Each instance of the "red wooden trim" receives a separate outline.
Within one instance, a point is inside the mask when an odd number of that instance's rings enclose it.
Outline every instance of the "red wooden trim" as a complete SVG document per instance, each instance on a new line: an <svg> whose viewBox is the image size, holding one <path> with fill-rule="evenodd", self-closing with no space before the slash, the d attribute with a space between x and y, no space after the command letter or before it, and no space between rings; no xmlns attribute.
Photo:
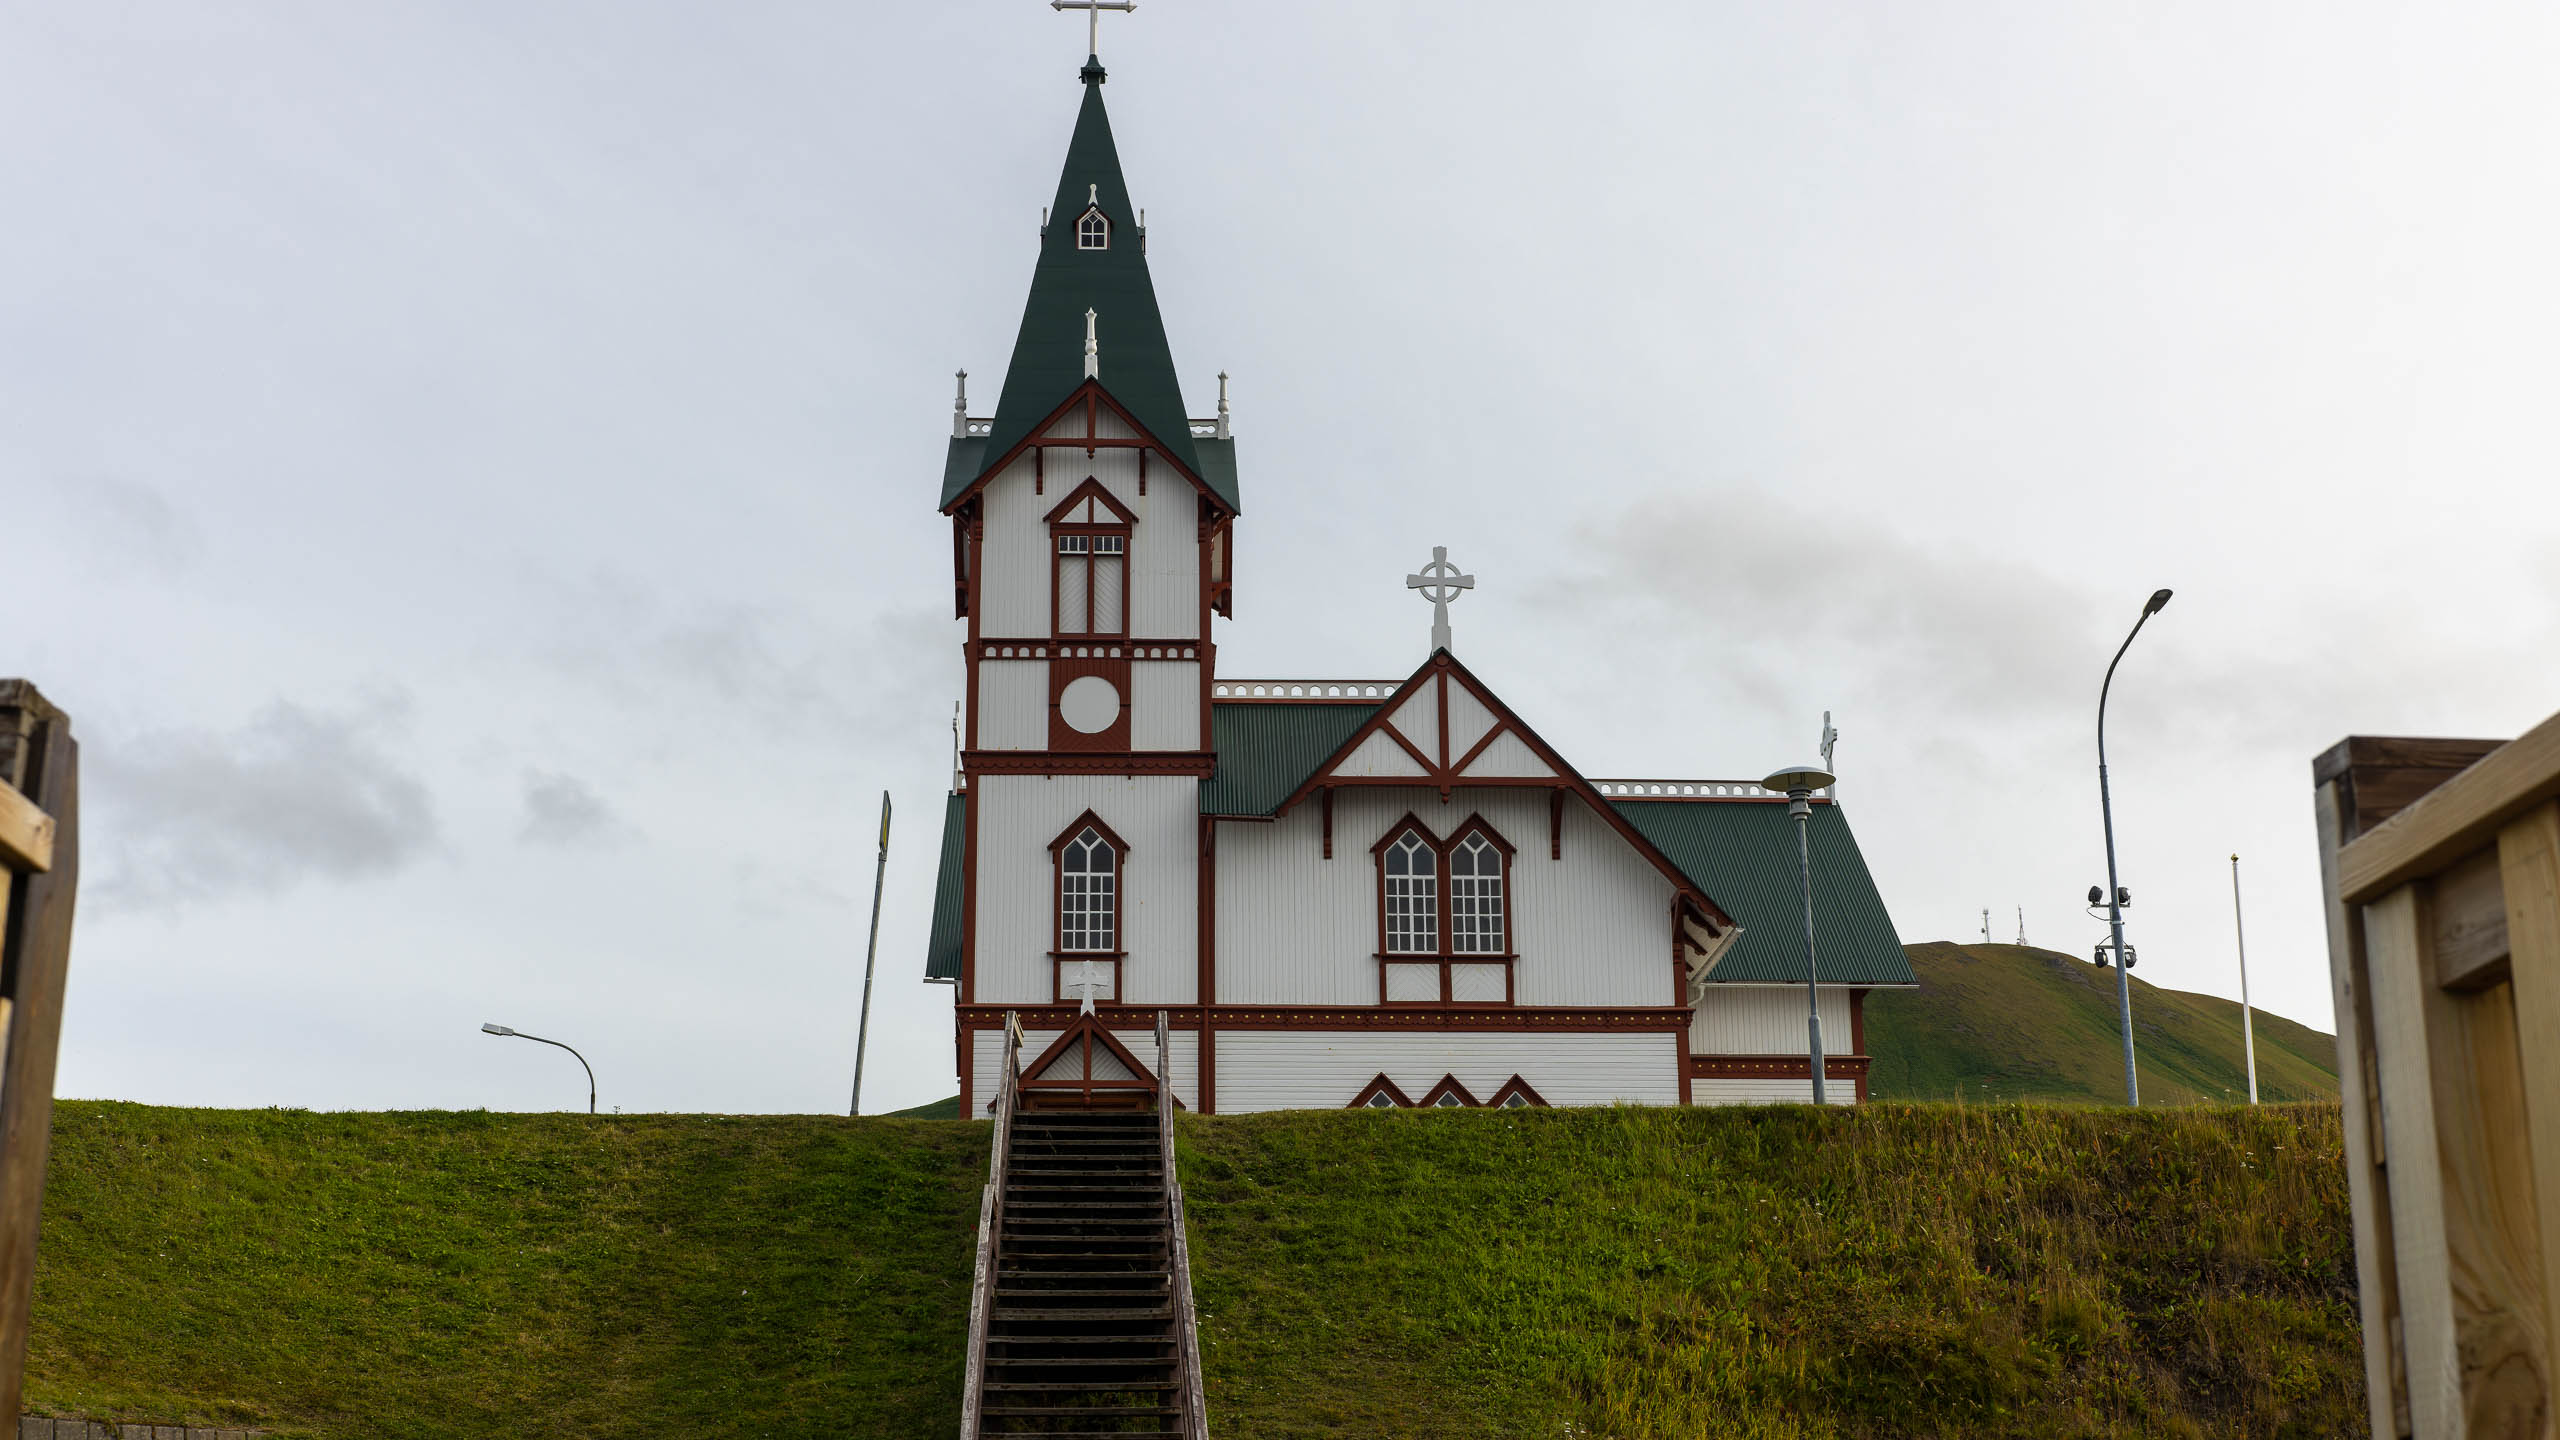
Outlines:
<svg viewBox="0 0 2560 1440"><path fill-rule="evenodd" d="M1692 1076L1690 1038L1690 1026L1684 1024L1678 1034L1678 1069L1677 1078L1679 1103L1684 1106L1693 1104Z"/></svg>
<svg viewBox="0 0 2560 1440"><path fill-rule="evenodd" d="M1412 1108L1414 1102L1382 1071L1358 1092L1346 1108L1370 1108L1369 1103L1374 1097L1382 1093L1388 1096L1399 1107Z"/></svg>
<svg viewBox="0 0 2560 1440"><path fill-rule="evenodd" d="M1035 445L1032 451L1035 462L1035 495L1045 494L1045 446Z"/></svg>
<svg viewBox="0 0 2560 1440"><path fill-rule="evenodd" d="M1046 848L1054 855L1070 842L1087 826L1094 828L1119 854L1124 860L1127 853L1126 842L1092 810L1088 808L1055 837Z"/></svg>
<svg viewBox="0 0 2560 1440"><path fill-rule="evenodd" d="M1215 772L1215 754L1207 751L1119 752L1084 753L1053 751L979 751L964 753L964 771L972 778L985 774L1061 775L1065 774L1184 775L1206 778Z"/></svg>
<svg viewBox="0 0 2560 1440"><path fill-rule="evenodd" d="M1808 1055L1711 1055L1691 1055L1687 1063L1693 1078L1810 1078L1811 1067ZM1827 1080L1851 1080L1864 1078L1872 1057L1860 1055L1826 1055L1825 1074Z"/></svg>
<svg viewBox="0 0 2560 1440"><path fill-rule="evenodd" d="M1550 824L1551 860L1561 861L1561 843L1566 792L1561 786L1550 790Z"/></svg>
<svg viewBox="0 0 2560 1440"><path fill-rule="evenodd" d="M1138 438L1125 440L1103 439L1090 433L1080 441L1090 453L1097 448L1152 448L1207 499L1215 502L1215 493L1198 474L1165 449L1164 445L1104 388L1097 379L1086 379L1008 451L994 459L960 494L942 508L948 512L974 498L989 482L1028 449L1036 454L1043 445L1060 443L1046 438L1048 431L1075 409L1093 402L1108 406L1135 431Z"/></svg>
<svg viewBox="0 0 2560 1440"><path fill-rule="evenodd" d="M1493 742L1508 732L1508 726L1497 721L1475 744L1465 755L1449 766L1449 774L1463 783L1467 781L1464 772ZM1503 778L1522 778L1518 777L1498 777Z"/></svg>
<svg viewBox="0 0 2560 1440"><path fill-rule="evenodd" d="M1406 784L1429 781L1441 775L1441 768L1405 735L1392 721L1382 723L1383 732L1408 753L1416 762L1424 767L1425 775L1418 777L1401 777Z"/></svg>
<svg viewBox="0 0 2560 1440"><path fill-rule="evenodd" d="M1542 1108L1551 1108L1541 1095L1518 1074L1514 1075L1485 1102L1486 1108L1503 1108L1507 1100L1515 1094L1520 1096L1534 1106Z"/></svg>
<svg viewBox="0 0 2560 1440"><path fill-rule="evenodd" d="M961 1118L973 1118L972 1104L974 1085L974 1054L976 1031L960 1022L955 1013L955 1047L959 1085L958 1111Z"/></svg>
<svg viewBox="0 0 2560 1440"><path fill-rule="evenodd" d="M1197 1112L1204 1114L1217 1114L1215 1099L1215 1030L1203 1028L1197 1037L1196 1084Z"/></svg>
<svg viewBox="0 0 2560 1440"><path fill-rule="evenodd" d="M1387 720L1416 692L1425 679L1443 671L1453 676L1555 773L1549 777L1469 777L1452 783L1470 787L1553 786L1561 780L1671 883L1677 892L1694 898L1719 932L1734 923L1729 915L1687 877L1664 853L1613 809L1596 788L1446 651L1438 651L1367 719L1274 810L1284 816L1322 785L1408 785L1437 783L1433 779L1410 777L1348 777L1331 773L1362 743L1382 729L1393 735L1429 769L1431 764Z"/></svg>
<svg viewBox="0 0 2560 1440"><path fill-rule="evenodd" d="M976 787L972 780L963 807L964 839L963 911L961 919L961 978L957 1000L963 1006L975 1003L974 975L976 894L978 870L978 824L980 807Z"/></svg>
<svg viewBox="0 0 2560 1440"><path fill-rule="evenodd" d="M1444 1074L1443 1079L1432 1087L1417 1104L1417 1108L1439 1108L1438 1103L1443 1096L1455 1096L1465 1108L1482 1108L1483 1102L1478 1101L1452 1074Z"/></svg>
<svg viewBox="0 0 2560 1440"><path fill-rule="evenodd" d="M1023 1089L1028 1092L1034 1089L1078 1092L1090 1107L1097 1091L1155 1089L1158 1081L1151 1068L1138 1060L1097 1015L1077 1014L1037 1059L1023 1067ZM1046 1073L1075 1041L1090 1037L1106 1047L1136 1078L1132 1080L1098 1080L1092 1077L1089 1051L1083 1073L1071 1082L1047 1079Z"/></svg>
<svg viewBox="0 0 2560 1440"><path fill-rule="evenodd" d="M1448 710L1448 678L1446 670L1442 669L1437 673L1436 698L1437 766L1445 773L1458 767L1450 766ZM1448 799L1444 785L1442 799Z"/></svg>
<svg viewBox="0 0 2560 1440"><path fill-rule="evenodd" d="M1689 1012L1677 1007L1559 1007L1517 1008L1489 1004L1382 1008L1375 1006L1141 1006L1097 1004L1106 1024L1129 1029L1150 1029L1159 1010L1168 1012L1176 1029L1335 1031L1455 1031L1489 1033L1672 1033L1686 1029ZM960 1008L962 1023L973 1029L998 1027L1008 1009L1019 1016L1027 1029L1063 1024L1076 1013L1065 1007L974 1005Z"/></svg>
<svg viewBox="0 0 2560 1440"><path fill-rule="evenodd" d="M1204 1006L1214 1004L1216 999L1215 912L1217 891L1216 832L1214 817L1201 816L1199 820L1199 842L1197 868L1197 929L1195 1003ZM1209 1108L1204 1100L1202 1108L1205 1113Z"/></svg>
<svg viewBox="0 0 2560 1440"><path fill-rule="evenodd" d="M1139 452L1138 485L1138 494L1142 499L1148 494L1148 482L1147 461L1150 450L1142 448Z"/></svg>
<svg viewBox="0 0 2560 1440"><path fill-rule="evenodd" d="M1850 996L1852 1028L1853 1050L1861 1054L1867 1052L1864 1037L1863 1006L1868 991L1864 989L1853 989ZM1862 1070L1855 1078L1857 1102L1862 1105L1868 1102L1869 1076ZM1826 1056L1826 1076L1829 1068Z"/></svg>
<svg viewBox="0 0 2560 1440"><path fill-rule="evenodd" d="M1138 523L1139 517L1115 497L1106 485L1094 477L1089 477L1043 517L1044 523L1076 534L1097 530L1107 532ZM1117 517L1116 522L1089 522L1069 520L1066 516L1088 499L1095 500Z"/></svg>
<svg viewBox="0 0 2560 1440"><path fill-rule="evenodd" d="M1322 858L1329 860L1333 857L1333 790L1329 786L1319 792L1321 798Z"/></svg>

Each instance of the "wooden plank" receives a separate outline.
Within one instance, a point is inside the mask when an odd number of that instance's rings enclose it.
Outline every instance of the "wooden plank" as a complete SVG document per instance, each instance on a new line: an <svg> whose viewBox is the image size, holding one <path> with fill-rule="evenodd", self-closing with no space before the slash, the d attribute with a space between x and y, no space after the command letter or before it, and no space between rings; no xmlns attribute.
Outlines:
<svg viewBox="0 0 2560 1440"><path fill-rule="evenodd" d="M2392 1437L2406 1434L2408 1407L2405 1373L2395 1334L2398 1298L2389 1191L2381 1162L2381 1130L2362 924L2337 898L2337 853L2342 842L2342 782L2334 777L2316 787L2315 810L2336 1030L2336 1051L2360 1303L2369 1419L2373 1436Z"/></svg>
<svg viewBox="0 0 2560 1440"><path fill-rule="evenodd" d="M2512 952L2511 968L2518 1051L2528 1103L2527 1132L2534 1173L2545 1304L2545 1376L2560 1376L2560 804L2546 804L2502 829L2499 848Z"/></svg>
<svg viewBox="0 0 2560 1440"><path fill-rule="evenodd" d="M13 892L5 924L0 924L0 992L10 999L5 1067L0 1069L0 1415L20 1415L38 1234L49 1145L53 1090L78 878L78 748L66 720L48 706L41 715L28 706L12 711L0 706L0 721L12 738L17 783L56 820L49 870L0 877ZM32 696L32 688L15 681L16 690Z"/></svg>
<svg viewBox="0 0 2560 1440"><path fill-rule="evenodd" d="M2508 979L2508 926L2498 847L2493 845L2476 852L2435 879L2431 908L2436 982L2445 989L2480 990Z"/></svg>
<svg viewBox="0 0 2560 1440"><path fill-rule="evenodd" d="M0 781L0 868L41 872L51 869L55 841L56 821L12 785Z"/></svg>
<svg viewBox="0 0 2560 1440"><path fill-rule="evenodd" d="M2491 844L2504 824L2560 794L2560 715L2555 715L2524 735L2493 752L2345 847L2340 859L2342 897L2350 904L2368 903L2408 881L2439 873L2467 854Z"/></svg>
<svg viewBox="0 0 2560 1440"><path fill-rule="evenodd" d="M2362 909L2387 1183L2389 1187L2398 1307L2394 1329L2399 1343L2408 1395L2406 1432L2422 1440L2464 1435L2460 1353L2448 1277L2449 1259L2426 1001L2444 993L2434 985L2427 953L2430 935L2417 887L2404 885Z"/></svg>

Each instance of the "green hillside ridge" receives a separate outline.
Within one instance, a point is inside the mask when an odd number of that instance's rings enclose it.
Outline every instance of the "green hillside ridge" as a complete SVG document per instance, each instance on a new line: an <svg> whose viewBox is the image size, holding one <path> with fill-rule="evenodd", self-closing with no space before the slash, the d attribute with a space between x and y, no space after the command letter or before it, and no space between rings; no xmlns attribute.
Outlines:
<svg viewBox="0 0 2560 1440"><path fill-rule="evenodd" d="M1294 1113L1180 1120L1213 1432L1224 1439L1474 1437L2353 1435L2363 1430L2351 1247L2335 1106L2155 1109L1879 1105L1824 1114L1809 1107ZM978 1122L846 1118L232 1112L73 1101L58 1108L29 1370L31 1409L107 1419L259 1425L311 1437L918 1437L955 1431L974 1224L989 1131Z"/></svg>
<svg viewBox="0 0 2560 1440"><path fill-rule="evenodd" d="M1905 946L1920 981L1918 991L1877 991L1867 997L1865 1019L1871 1099L2121 1104L2123 1096L2121 1033L2114 971L2062 953L2032 947L1931 942ZM2145 1104L2237 1103L2248 1098L2239 1005L2223 998L2156 988L2131 976L2140 1095ZM2330 1101L2338 1096L2334 1037L2259 1009L2253 1014L2260 1096L2267 1102Z"/></svg>

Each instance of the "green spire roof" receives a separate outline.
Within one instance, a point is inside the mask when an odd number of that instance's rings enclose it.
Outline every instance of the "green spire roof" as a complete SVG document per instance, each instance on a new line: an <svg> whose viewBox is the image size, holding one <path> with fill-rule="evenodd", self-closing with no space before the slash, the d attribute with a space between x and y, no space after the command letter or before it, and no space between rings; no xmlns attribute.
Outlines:
<svg viewBox="0 0 2560 1440"><path fill-rule="evenodd" d="M1148 270L1135 211L1130 203L1101 93L1106 72L1090 57L1082 72L1084 95L1041 248L1020 330L981 461L998 462L1084 381L1085 312L1096 311L1100 383L1176 459L1196 474L1202 473ZM1078 221L1097 207L1110 225L1107 249L1079 249Z"/></svg>

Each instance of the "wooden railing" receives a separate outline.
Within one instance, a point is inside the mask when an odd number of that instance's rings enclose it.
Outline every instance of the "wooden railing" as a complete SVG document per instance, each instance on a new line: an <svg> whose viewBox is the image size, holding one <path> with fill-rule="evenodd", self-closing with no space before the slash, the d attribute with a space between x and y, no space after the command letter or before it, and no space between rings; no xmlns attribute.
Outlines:
<svg viewBox="0 0 2560 1440"><path fill-rule="evenodd" d="M1174 1306L1174 1336L1177 1348L1181 1431L1187 1440L1208 1440L1195 1307L1188 1256L1186 1218L1176 1164L1174 1113L1178 1108L1170 1078L1169 1013L1159 1010L1156 1025L1159 1137L1162 1170L1168 1205L1171 1278L1169 1286Z"/></svg>
<svg viewBox="0 0 2560 1440"><path fill-rule="evenodd" d="M2511 743L2352 737L2317 760L2314 773L2371 1421L2375 1436L2437 1440L2548 1436L2560 1407L2560 1024L2560 715Z"/></svg>
<svg viewBox="0 0 2560 1440"><path fill-rule="evenodd" d="M23 1367L28 1344L34 1270L50 1132L53 1087L78 875L78 749L67 718L25 680L0 679L0 1417L12 1425L21 1411Z"/></svg>
<svg viewBox="0 0 2560 1440"><path fill-rule="evenodd" d="M983 1193L970 1312L961 1429L962 1440L978 1440L984 1396L987 1339L998 1274L998 1254L1002 1241L1003 1200L1009 1161L1010 1129L1019 1103L1022 1033L1017 1014L1007 1011L1003 1029L1003 1055L998 1078L989 1178Z"/></svg>

